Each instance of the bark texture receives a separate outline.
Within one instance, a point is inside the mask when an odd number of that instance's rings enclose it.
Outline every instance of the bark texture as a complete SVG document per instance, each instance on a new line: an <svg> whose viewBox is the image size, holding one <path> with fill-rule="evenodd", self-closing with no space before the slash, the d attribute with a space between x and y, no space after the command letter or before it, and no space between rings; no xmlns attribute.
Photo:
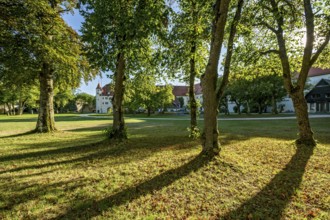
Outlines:
<svg viewBox="0 0 330 220"><path fill-rule="evenodd" d="M243 6L244 0L239 0L237 3L237 9L232 23L230 29L230 34L228 40L228 44L223 79L221 85L217 88L218 76L218 64L222 46L227 18L228 11L230 0L217 0L214 9L214 16L212 32L210 55L205 73L202 77L203 96L204 112L204 131L202 137L203 152L209 155L218 155L220 151L220 145L218 139L218 125L217 121L218 109L219 104L227 84L230 71L231 58L232 54L237 25L240 19Z"/></svg>
<svg viewBox="0 0 330 220"><path fill-rule="evenodd" d="M229 6L230 0L217 0L214 9L214 18L213 23L211 44L209 60L204 74L201 79L203 91L204 119L204 129L202 139L203 153L211 156L219 154L220 150L220 145L218 139L218 127L217 118L218 112L217 83L218 78L217 73L219 57L220 57L221 49L224 37L224 31L227 19L228 8Z"/></svg>
<svg viewBox="0 0 330 220"><path fill-rule="evenodd" d="M122 103L123 103L123 98L125 89L124 85L125 79L125 57L123 52L118 54L117 59L116 69L115 76L115 89L113 99L113 125L112 130L109 135L109 138L114 139L126 139L127 137L124 118L124 111Z"/></svg>
<svg viewBox="0 0 330 220"><path fill-rule="evenodd" d="M51 132L56 131L54 116L53 95L53 71L51 67L48 63L44 62L42 66L42 70L39 75L40 89L40 94L39 107L38 118L36 128L36 132Z"/></svg>
<svg viewBox="0 0 330 220"><path fill-rule="evenodd" d="M190 123L191 135L194 136L194 132L196 131L197 127L197 104L195 96L195 84L196 70L195 66L196 62L195 59L196 47L196 43L197 42L193 41L191 47L191 51L190 51L192 56L190 59L190 68L189 87L189 92L190 112L190 116L191 118Z"/></svg>
<svg viewBox="0 0 330 220"><path fill-rule="evenodd" d="M308 113L308 109L307 102L304 96L303 91L298 92L300 93L292 94L291 96L293 103L297 120L299 131L299 138L295 141L298 145L302 144L310 146L314 146L317 144L316 143L313 136L313 132L310 125Z"/></svg>

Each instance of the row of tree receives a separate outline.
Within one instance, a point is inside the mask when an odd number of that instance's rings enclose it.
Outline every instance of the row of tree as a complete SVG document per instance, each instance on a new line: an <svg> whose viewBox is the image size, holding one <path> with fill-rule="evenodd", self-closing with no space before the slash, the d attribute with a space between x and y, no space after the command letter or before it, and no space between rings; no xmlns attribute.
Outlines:
<svg viewBox="0 0 330 220"><path fill-rule="evenodd" d="M26 85L4 84L0 81L0 104L4 107L3 111L4 114L13 115L21 115L25 112L31 113L38 112L39 106L39 91L37 83L36 84ZM85 93L76 93L73 89L61 90L55 87L54 92L54 96L53 100L54 110L56 113L73 112L81 111L85 110L87 111L91 111L95 110L95 105L96 101L95 96Z"/></svg>
<svg viewBox="0 0 330 220"><path fill-rule="evenodd" d="M91 69L81 49L83 45L76 32L64 22L60 15L71 10L77 5L77 1L45 0L38 1L30 0L1 0L0 5L0 28L1 32L0 47L0 78L6 89L17 88L29 90L29 85L39 85L39 105L37 125L35 130L38 132L48 132L56 130L54 119L54 86L60 90L78 87L82 77L87 80L97 73ZM11 87L7 86L10 83Z"/></svg>
<svg viewBox="0 0 330 220"><path fill-rule="evenodd" d="M319 1L313 0L184 0L169 1L159 0L80 0L80 11L85 20L81 28L82 40L61 18L60 14L76 6L77 1L46 0L38 1L2 0L0 4L1 9L1 64L0 68L1 78L23 83L29 80L39 80L40 90L40 101L39 117L36 130L40 132L55 130L53 111L53 83L61 87L78 85L81 77L96 74L93 70L112 71L111 77L114 83L113 114L113 123L112 130L109 134L110 138L122 139L127 137L124 118L123 100L130 80L135 79L145 85L154 78L166 74L176 78L180 76L189 82L190 88L191 130L195 131L197 127L196 112L196 103L193 86L196 77L200 77L203 90L204 126L202 137L203 152L209 155L217 155L220 150L218 138L218 108L230 78L241 77L246 78L271 74L281 75L286 91L292 99L297 117L299 132L298 143L316 145L308 118L307 105L303 94L308 72L312 65L326 63L327 46L330 38L330 0ZM260 79L257 86L262 88L264 80ZM227 49L222 53L223 48Z"/></svg>

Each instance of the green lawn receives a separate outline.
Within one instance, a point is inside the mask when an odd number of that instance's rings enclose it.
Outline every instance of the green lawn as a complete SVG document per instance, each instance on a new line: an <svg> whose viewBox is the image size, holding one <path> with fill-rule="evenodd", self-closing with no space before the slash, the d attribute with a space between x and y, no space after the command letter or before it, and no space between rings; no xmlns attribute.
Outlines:
<svg viewBox="0 0 330 220"><path fill-rule="evenodd" d="M103 130L111 123L111 119L100 117L82 117L73 114L56 116L56 125L61 131L51 134L32 134L26 133L35 127L36 115L12 116L0 116L0 219L193 219L330 219L330 125L330 118L318 119L310 119L319 145L314 149L303 147L297 149L293 142L298 132L294 120L252 121L219 121L220 139L222 146L221 156L211 160L198 155L201 150L199 141L190 140L187 136L188 121L162 120L153 120L134 118L127 118L129 140L122 143L111 142L105 139Z"/></svg>

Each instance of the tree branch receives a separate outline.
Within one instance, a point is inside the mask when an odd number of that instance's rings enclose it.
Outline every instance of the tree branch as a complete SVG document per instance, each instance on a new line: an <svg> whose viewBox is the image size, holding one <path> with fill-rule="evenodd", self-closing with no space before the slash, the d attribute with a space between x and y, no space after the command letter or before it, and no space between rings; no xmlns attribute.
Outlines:
<svg viewBox="0 0 330 220"><path fill-rule="evenodd" d="M306 28L307 35L306 36L306 45L305 45L303 57L302 64L300 72L297 83L301 89L305 88L304 87L305 81L306 83L308 73L311 66L310 66L314 40L314 16L310 0L304 0L304 5Z"/></svg>
<svg viewBox="0 0 330 220"><path fill-rule="evenodd" d="M321 45L317 50L316 52L312 57L309 64L311 66L315 63L319 56L328 44L330 39L330 31L329 31L326 36L326 37L324 41Z"/></svg>
<svg viewBox="0 0 330 220"><path fill-rule="evenodd" d="M266 27L274 33L277 34L278 32L278 30L277 30L270 25L266 22L264 21L262 21L256 24L257 26L260 25L261 25Z"/></svg>
<svg viewBox="0 0 330 220"><path fill-rule="evenodd" d="M229 77L231 60L233 51L234 41L237 29L237 26L240 20L241 16L242 8L243 8L244 0L239 0L237 5L237 9L232 23L231 25L229 38L228 41L228 46L227 51L224 68L224 72L221 84L217 91L216 95L217 97L218 103L219 103L222 96L228 83L228 79Z"/></svg>
<svg viewBox="0 0 330 220"><path fill-rule="evenodd" d="M264 51L260 51L259 54L262 55L266 55L272 53L278 54L279 56L280 52L279 50L271 49L270 50Z"/></svg>

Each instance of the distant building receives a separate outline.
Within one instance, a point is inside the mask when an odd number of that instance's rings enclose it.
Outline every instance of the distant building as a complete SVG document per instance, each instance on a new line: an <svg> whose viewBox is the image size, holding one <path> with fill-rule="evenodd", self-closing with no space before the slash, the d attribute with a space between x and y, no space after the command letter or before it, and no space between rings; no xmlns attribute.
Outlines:
<svg viewBox="0 0 330 220"><path fill-rule="evenodd" d="M305 92L310 95L306 96L306 98L309 104L308 108L310 112L314 112L329 111L329 104L328 97L330 93L326 92L320 94L325 100L321 101L322 99L316 100L316 96L312 100L311 94L312 96L316 90L315 96L318 94L320 87L325 83L326 82L330 82L330 69L311 68L308 75L308 79L307 83L315 87L310 91ZM99 83L96 89L96 113L106 113L113 108L112 102L113 94L113 90L110 88L112 84L108 84L102 87ZM173 101L173 106L166 108L170 111L175 111L183 109L181 108L187 109L189 102L189 86L173 86L172 94L176 97ZM283 100L277 103L278 109L281 109L282 112L294 112L294 108L292 100L289 96L285 96ZM202 88L199 82L198 84L195 84L195 96L198 101L203 104ZM234 113L235 103L233 102L228 102L228 110L230 113ZM179 102L181 98L184 103ZM322 85L317 83L322 82ZM322 81L322 79L326 80Z"/></svg>
<svg viewBox="0 0 330 220"><path fill-rule="evenodd" d="M322 79L326 79L330 80L330 69L326 69L316 68L312 67L309 72L308 75L307 81L306 83L313 87L317 85ZM292 99L288 96L286 96L282 101L278 103L278 106L282 105L283 107L283 112L294 112L294 107L292 101ZM311 108L309 103L309 110L311 112L316 112L316 103L315 106L315 110L310 110L310 109L314 109L313 105L313 103ZM309 89L305 91L305 94L309 92L311 88L309 88Z"/></svg>
<svg viewBox="0 0 330 220"><path fill-rule="evenodd" d="M330 69L312 68L311 68L308 74L308 79L307 83L308 83L314 86L319 82L320 82L321 79L325 79L330 80Z"/></svg>
<svg viewBox="0 0 330 220"><path fill-rule="evenodd" d="M96 88L96 113L106 113L111 109L113 108L112 103L113 92L112 91L110 88L111 85L110 84L104 85L106 86L101 87L100 82Z"/></svg>
<svg viewBox="0 0 330 220"><path fill-rule="evenodd" d="M308 104L308 108L309 112L330 112L330 79L325 79L323 78L318 82L312 90L307 93L305 97L307 101Z"/></svg>
<svg viewBox="0 0 330 220"><path fill-rule="evenodd" d="M173 102L173 108L184 108L188 106L189 102L189 86L173 86L173 88L172 92L175 97L175 99ZM202 89L200 84L195 84L195 89L194 91L196 100L198 100L201 104L203 99L202 96ZM179 99L182 98L183 100L183 105L181 106Z"/></svg>

